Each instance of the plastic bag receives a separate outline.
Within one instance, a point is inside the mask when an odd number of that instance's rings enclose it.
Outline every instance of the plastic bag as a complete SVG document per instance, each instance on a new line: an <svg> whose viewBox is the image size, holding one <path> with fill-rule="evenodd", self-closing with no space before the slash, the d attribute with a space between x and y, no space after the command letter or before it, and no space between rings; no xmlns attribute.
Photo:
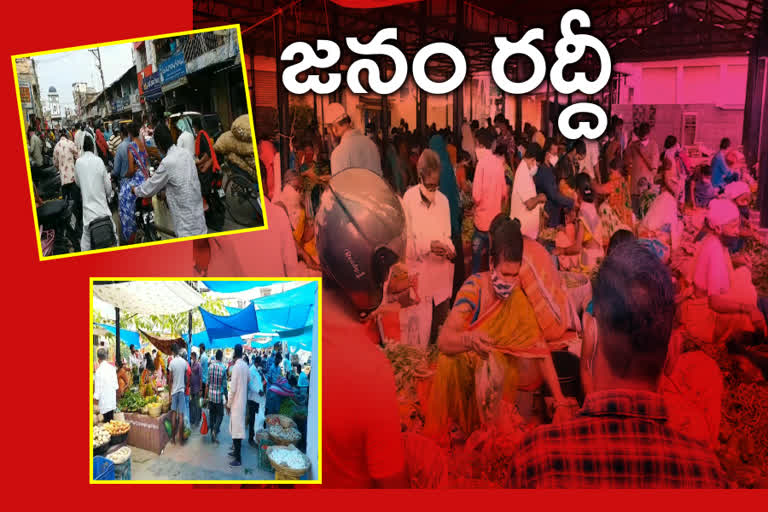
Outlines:
<svg viewBox="0 0 768 512"><path fill-rule="evenodd" d="M202 412L202 420L201 424L200 433L201 435L205 435L208 433L208 429L207 418L205 412Z"/></svg>
<svg viewBox="0 0 768 512"><path fill-rule="evenodd" d="M483 424L491 424L497 417L503 394L503 389L505 378L505 367L501 360L504 356L499 351L492 351L487 358L478 365L475 371L475 394L480 417Z"/></svg>

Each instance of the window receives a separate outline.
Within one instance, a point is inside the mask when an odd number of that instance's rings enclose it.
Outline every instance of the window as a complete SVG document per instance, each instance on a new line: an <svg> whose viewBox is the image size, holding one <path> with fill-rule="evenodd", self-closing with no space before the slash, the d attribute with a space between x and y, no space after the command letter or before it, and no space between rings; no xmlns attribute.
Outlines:
<svg viewBox="0 0 768 512"><path fill-rule="evenodd" d="M683 141L683 145L687 146L691 146L695 144L696 139L697 117L697 113L683 113L683 132L682 137Z"/></svg>

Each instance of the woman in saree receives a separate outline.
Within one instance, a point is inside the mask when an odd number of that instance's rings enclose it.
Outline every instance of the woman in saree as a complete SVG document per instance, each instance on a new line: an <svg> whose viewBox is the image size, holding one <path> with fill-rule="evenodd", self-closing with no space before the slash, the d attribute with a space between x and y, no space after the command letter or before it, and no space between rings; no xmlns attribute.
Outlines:
<svg viewBox="0 0 768 512"><path fill-rule="evenodd" d="M504 218L492 225L490 256L491 260L490 271L472 275L457 294L455 304L438 336L439 359L427 410L424 433L435 438L441 438L457 426L466 437L490 418L475 398L477 384L485 367L495 367L501 378L495 391L507 402L513 403L519 382L531 376L518 374L518 362L522 359L534 359L556 402L555 422L566 419L570 413L569 405L561 391L544 333L537 320L535 301L530 300L524 291L526 275L537 271L525 267L530 264L523 253L529 248L528 242L538 245L545 256L546 250L534 242L522 238L519 221ZM537 263L553 266L550 258L537 253L532 255ZM539 285L547 280L545 276Z"/></svg>
<svg viewBox="0 0 768 512"><path fill-rule="evenodd" d="M622 171L623 167L620 158L615 158L608 164L609 170L608 179L604 184L592 183L592 189L597 195L607 196L598 209L605 243L610 240L614 233L624 229L634 232L634 217L631 206L631 197L628 183L625 175Z"/></svg>
<svg viewBox="0 0 768 512"><path fill-rule="evenodd" d="M136 197L132 192L132 188L138 188L149 176L149 156L143 137L139 137L139 126L132 122L128 128L131 139L128 148L128 169L125 177L121 180L118 194L119 200L119 214L123 239L127 242L132 242L136 233L135 211Z"/></svg>
<svg viewBox="0 0 768 512"><path fill-rule="evenodd" d="M145 367L140 376L139 385L139 391L142 397L147 397L154 396L156 391L155 374L155 366L150 354L145 354Z"/></svg>
<svg viewBox="0 0 768 512"><path fill-rule="evenodd" d="M735 270L727 247L731 240L739 235L739 210L733 202L727 199L714 199L710 203L706 221L708 229L706 236L700 241L686 279L692 286L691 292L683 299L678 312L678 318L688 336L699 342L723 345L730 341L738 341L752 338L755 334L765 336L766 332L765 320L757 305L757 292L751 280L751 269L746 265Z"/></svg>
<svg viewBox="0 0 768 512"><path fill-rule="evenodd" d="M566 214L565 230L559 232L556 238L556 247L554 252L558 257L562 270L583 271L589 272L604 258L602 225L593 202L595 197L591 187L591 180L589 175L585 173L579 173L574 179L572 184L577 194L577 200L573 209Z"/></svg>

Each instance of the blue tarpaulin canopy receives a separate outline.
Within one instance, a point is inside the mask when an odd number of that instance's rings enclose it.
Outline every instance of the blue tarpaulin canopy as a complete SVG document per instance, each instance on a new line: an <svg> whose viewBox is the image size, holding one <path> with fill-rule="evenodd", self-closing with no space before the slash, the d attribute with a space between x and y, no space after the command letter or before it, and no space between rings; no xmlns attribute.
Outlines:
<svg viewBox="0 0 768 512"><path fill-rule="evenodd" d="M274 333L280 336L267 342L253 341L259 345L268 345L278 340L285 342L294 349L312 350L312 328L316 314L316 305L318 289L318 282L312 282L284 292L252 300L252 306L242 309L227 307L228 316L216 315L199 308L207 331L193 335L193 344L198 345L197 336L204 335L208 340L201 340L208 347L215 348L221 345L231 346L241 342L240 336L258 333ZM211 284L243 284L252 282L241 282L223 283L215 281ZM258 283L272 283L265 281L258 281Z"/></svg>
<svg viewBox="0 0 768 512"><path fill-rule="evenodd" d="M210 339L227 338L235 336L240 336L260 332L255 311L251 306L232 316L225 316L215 315L201 308L199 309Z"/></svg>
<svg viewBox="0 0 768 512"><path fill-rule="evenodd" d="M270 309L300 305L315 304L317 297L318 282L314 281L284 292L255 299L251 301L256 307L256 309Z"/></svg>
<svg viewBox="0 0 768 512"><path fill-rule="evenodd" d="M265 280L261 281L202 281L209 290L221 293L236 293L252 289L254 288L268 286L277 283L281 283L284 281L278 281Z"/></svg>
<svg viewBox="0 0 768 512"><path fill-rule="evenodd" d="M140 348L141 344L138 332L128 330L121 328L120 332L121 338L121 342L127 345L133 344L138 350ZM108 324L102 324L98 323L94 324L102 327L106 330L116 335L116 327Z"/></svg>

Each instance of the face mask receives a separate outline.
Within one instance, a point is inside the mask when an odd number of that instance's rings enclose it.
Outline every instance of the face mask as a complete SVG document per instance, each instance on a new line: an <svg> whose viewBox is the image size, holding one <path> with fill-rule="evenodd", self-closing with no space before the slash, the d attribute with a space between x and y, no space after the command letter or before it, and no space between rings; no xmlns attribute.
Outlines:
<svg viewBox="0 0 768 512"><path fill-rule="evenodd" d="M645 147L647 147L649 143L649 139L641 139L641 144Z"/></svg>
<svg viewBox="0 0 768 512"><path fill-rule="evenodd" d="M423 197L431 203L433 203L436 195L436 190L431 191L427 189L425 185L422 182L420 185L420 191Z"/></svg>
<svg viewBox="0 0 768 512"><path fill-rule="evenodd" d="M497 296L503 300L508 298L512 293L516 287L517 283L511 284L506 283L496 272L495 269L491 268L491 278L493 289Z"/></svg>
<svg viewBox="0 0 768 512"><path fill-rule="evenodd" d="M495 130L498 136L499 135L501 134L501 130L500 128L496 128L496 130Z"/></svg>
<svg viewBox="0 0 768 512"><path fill-rule="evenodd" d="M535 163L530 166L529 167L530 175L533 176L537 173L538 169L538 165Z"/></svg>

